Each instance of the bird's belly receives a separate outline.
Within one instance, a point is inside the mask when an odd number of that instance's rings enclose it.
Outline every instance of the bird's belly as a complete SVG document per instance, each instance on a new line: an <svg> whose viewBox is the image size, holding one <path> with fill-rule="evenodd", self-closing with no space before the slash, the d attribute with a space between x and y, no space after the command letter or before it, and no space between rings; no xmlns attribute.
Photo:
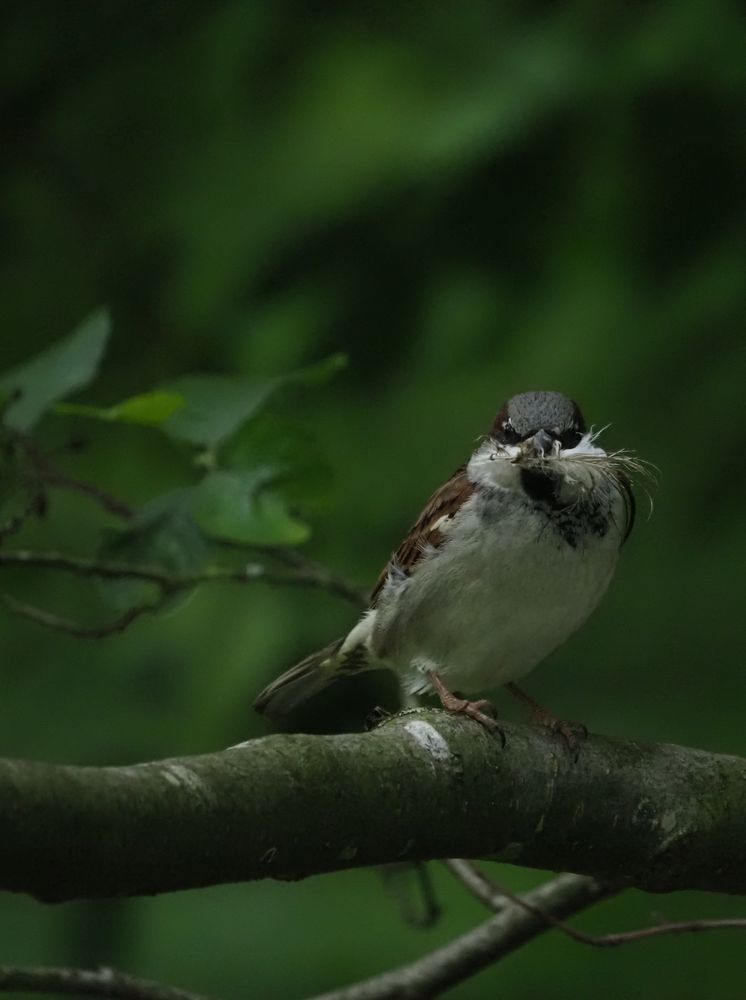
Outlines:
<svg viewBox="0 0 746 1000"><path fill-rule="evenodd" d="M571 545L535 512L521 511L503 518L493 529L466 518L444 547L425 556L387 608L381 608L377 630L389 661L405 674L405 685L414 692L428 687L425 670L436 669L450 686L468 693L519 679L572 634L594 609L611 580L619 546L618 532L611 530L602 536L591 533Z"/></svg>

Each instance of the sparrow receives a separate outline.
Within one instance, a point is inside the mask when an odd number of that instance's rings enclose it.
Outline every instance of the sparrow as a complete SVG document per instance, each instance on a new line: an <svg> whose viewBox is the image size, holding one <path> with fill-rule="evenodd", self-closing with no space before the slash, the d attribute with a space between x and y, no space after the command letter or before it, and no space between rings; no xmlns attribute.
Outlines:
<svg viewBox="0 0 746 1000"><path fill-rule="evenodd" d="M445 710L470 717L490 730L498 729L492 704L484 699L474 701L453 692L473 692L504 685L531 708L533 720L561 734L572 749L577 742L576 729L541 706L515 684L578 629L598 604L611 581L621 547L629 536L635 520L635 501L630 477L643 463L626 451L607 452L596 443L600 432L587 429L579 405L559 392L531 391L514 396L501 407L490 430L467 460L434 494L381 573L371 593L368 608L347 635L306 658L276 679L256 699L253 707L271 717L279 717L338 678L381 667L395 670L407 695L419 695L433 689Z"/></svg>

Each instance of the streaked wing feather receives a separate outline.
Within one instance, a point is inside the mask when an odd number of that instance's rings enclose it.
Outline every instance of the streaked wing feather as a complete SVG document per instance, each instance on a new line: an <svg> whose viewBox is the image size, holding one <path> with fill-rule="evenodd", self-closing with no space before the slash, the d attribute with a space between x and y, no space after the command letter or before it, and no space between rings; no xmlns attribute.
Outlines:
<svg viewBox="0 0 746 1000"><path fill-rule="evenodd" d="M438 526L444 517L452 517L470 497L475 490L475 486L468 478L464 464L432 495L419 517L398 548L393 554L377 580L370 597L370 606L374 607L387 580L389 573L394 566L405 575L409 576L428 547L439 547L445 536Z"/></svg>

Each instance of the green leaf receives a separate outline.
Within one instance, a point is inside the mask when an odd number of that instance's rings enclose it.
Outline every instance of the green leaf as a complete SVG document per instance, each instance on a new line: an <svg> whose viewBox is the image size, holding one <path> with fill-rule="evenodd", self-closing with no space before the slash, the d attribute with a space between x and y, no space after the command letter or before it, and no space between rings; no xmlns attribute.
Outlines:
<svg viewBox="0 0 746 1000"><path fill-rule="evenodd" d="M346 357L339 353L319 362L281 376L251 378L233 378L217 375L183 377L167 386L167 390L179 394L184 400L184 406L164 423L164 428L169 435L194 445L214 449L234 435L243 425L257 414L275 392L283 388L298 385L315 386L325 383L346 365Z"/></svg>
<svg viewBox="0 0 746 1000"><path fill-rule="evenodd" d="M74 403L58 403L54 408L55 412L61 415L77 416L105 421L157 426L161 425L183 407L184 399L179 393L156 390L151 392L131 397L109 408L100 408Z"/></svg>
<svg viewBox="0 0 746 1000"><path fill-rule="evenodd" d="M169 385L168 391L179 394L184 399L184 405L164 423L164 429L173 437L195 445L213 448L229 437L258 410L276 387L276 380L267 378L252 380L213 375L184 377Z"/></svg>
<svg viewBox="0 0 746 1000"><path fill-rule="evenodd" d="M221 459L222 466L239 471L245 471L259 467L269 467L274 471L273 490L292 508L323 510L328 509L334 482L332 469L311 432L295 423L268 411L258 415L245 426L228 445Z"/></svg>
<svg viewBox="0 0 746 1000"><path fill-rule="evenodd" d="M100 559L133 566L156 567L176 577L200 573L207 566L208 552L205 540L189 511L189 490L178 490L150 502L141 509L135 521L125 531L107 531L98 552ZM116 609L125 610L134 605L153 599L158 592L156 585L141 581L124 579L99 581L99 590L105 600ZM176 598L180 605L184 597L190 595L188 590Z"/></svg>
<svg viewBox="0 0 746 1000"><path fill-rule="evenodd" d="M217 471L210 474L192 491L190 509L197 523L209 537L249 544L276 545L294 545L306 540L310 533L308 527L290 514L283 499L269 486L275 475L273 470L265 468L246 472Z"/></svg>
<svg viewBox="0 0 746 1000"><path fill-rule="evenodd" d="M3 423L19 431L28 432L54 403L88 384L96 374L110 331L110 322L106 310L98 310L70 335L25 364L0 377L0 391L8 401L3 414Z"/></svg>
<svg viewBox="0 0 746 1000"><path fill-rule="evenodd" d="M312 386L323 385L348 366L348 356L342 353L336 353L320 361L296 370L282 377L282 385L289 385L298 384Z"/></svg>

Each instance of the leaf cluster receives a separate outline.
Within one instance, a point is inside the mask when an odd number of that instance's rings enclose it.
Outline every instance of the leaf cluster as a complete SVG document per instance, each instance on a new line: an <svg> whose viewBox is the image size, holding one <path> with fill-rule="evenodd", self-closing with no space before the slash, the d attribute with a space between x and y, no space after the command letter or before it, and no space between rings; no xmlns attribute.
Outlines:
<svg viewBox="0 0 746 1000"><path fill-rule="evenodd" d="M124 566L155 568L185 578L206 572L214 545L289 547L304 542L311 534L305 513L326 502L331 476L326 462L308 429L277 414L271 404L285 391L323 384L345 365L344 355L336 354L310 366L273 377L236 378L223 375L188 375L106 406L89 405L68 398L95 381L110 338L111 321L103 308L87 318L76 330L30 360L0 376L2 463L0 467L0 540L19 533L28 520L46 516L51 490L63 487L87 494L117 518L98 538L97 558ZM139 425L161 435L185 458L183 486L152 497L137 510L96 486L81 482L58 467L56 458L42 450L33 437L39 423L47 417L64 421L94 421L105 425ZM102 597L119 612L144 604L152 594L153 584L139 578L99 579ZM70 437L62 453L78 450L82 445L79 437Z"/></svg>

